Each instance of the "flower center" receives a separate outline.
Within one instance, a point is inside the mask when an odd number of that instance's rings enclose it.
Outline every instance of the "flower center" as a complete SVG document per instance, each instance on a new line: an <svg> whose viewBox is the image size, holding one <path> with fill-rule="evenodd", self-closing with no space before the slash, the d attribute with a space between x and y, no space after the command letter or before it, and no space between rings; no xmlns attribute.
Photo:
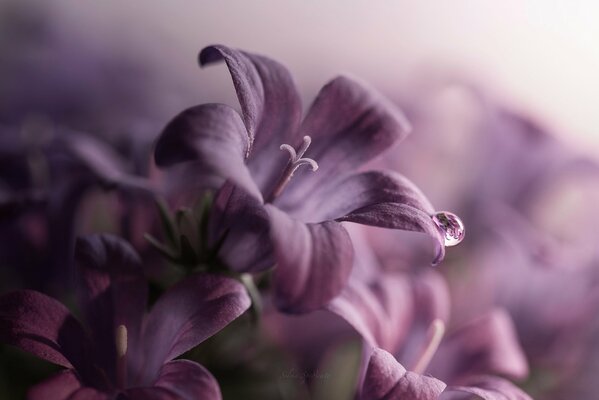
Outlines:
<svg viewBox="0 0 599 400"><path fill-rule="evenodd" d="M412 369L413 372L420 374L424 373L437 350L445 333L445 325L443 321L439 319L434 319L428 330L427 341L415 363L414 367Z"/></svg>
<svg viewBox="0 0 599 400"><path fill-rule="evenodd" d="M303 165L309 165L314 172L318 169L318 163L314 160L303 156L311 144L311 136L304 136L302 145L297 150L288 144L281 144L280 149L289 152L289 160L281 176L274 189L265 202L271 202L279 196L290 181L297 169Z"/></svg>

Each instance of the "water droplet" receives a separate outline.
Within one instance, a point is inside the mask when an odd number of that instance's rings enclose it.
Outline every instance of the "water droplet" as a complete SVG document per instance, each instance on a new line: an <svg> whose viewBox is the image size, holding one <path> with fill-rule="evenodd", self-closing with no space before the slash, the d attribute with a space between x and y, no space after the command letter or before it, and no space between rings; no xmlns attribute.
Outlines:
<svg viewBox="0 0 599 400"><path fill-rule="evenodd" d="M460 243L463 239L465 235L465 228L463 223L458 216L450 212L445 211L441 211L432 216L432 219L435 223L444 233L444 246L449 247L454 246Z"/></svg>

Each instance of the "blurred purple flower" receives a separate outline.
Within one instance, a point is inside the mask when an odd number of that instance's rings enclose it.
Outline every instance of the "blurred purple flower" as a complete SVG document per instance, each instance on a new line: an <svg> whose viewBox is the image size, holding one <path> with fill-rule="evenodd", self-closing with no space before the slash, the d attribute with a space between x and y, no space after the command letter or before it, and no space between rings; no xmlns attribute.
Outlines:
<svg viewBox="0 0 599 400"><path fill-rule="evenodd" d="M0 165L6 166L0 173L0 234L5 239L0 246L0 256L24 279L27 286L46 290L53 285L61 285L61 279L68 275L78 221L83 219L77 217L85 196L95 189L114 190L137 199L149 198L154 190L150 181L135 174L133 166L108 145L86 134L53 127L47 120L41 120L26 127L7 127L0 132L2 147L0 154ZM28 254L27 258L23 259L23 254Z"/></svg>
<svg viewBox="0 0 599 400"><path fill-rule="evenodd" d="M407 134L408 124L402 114L376 91L353 79L339 76L323 87L303 120L300 98L289 72L280 64L268 58L220 46L210 46L200 52L200 63L204 65L224 60L230 71L241 107L241 116L231 107L220 104L205 104L188 109L174 118L163 131L156 145L155 158L158 165L164 167L184 163L188 179L215 185L225 183L216 196L212 241L222 244L230 268L239 271L262 270L276 264L274 275L275 303L280 309L292 312L304 312L319 308L339 293L346 283L351 269L353 254L350 238L339 222L346 221L398 229L426 232L437 241L440 250L434 262L442 260L444 249L441 233L430 217L434 209L420 191L404 177L392 172L353 172L363 164L377 156Z"/></svg>
<svg viewBox="0 0 599 400"><path fill-rule="evenodd" d="M365 340L367 352L372 352L365 361L362 394L363 399L395 398L436 399L442 393L465 391L490 399L502 399L509 395L524 399L529 397L502 377L522 379L528 374L527 362L518 343L512 322L508 314L500 309L492 310L482 317L456 327L446 336L445 327L449 319L450 297L446 283L440 275L432 271L415 275L383 270L366 246L361 246L358 260L349 283L342 293L328 305L329 310L345 319ZM409 373L402 364L411 366ZM354 242L361 238L354 236Z"/></svg>
<svg viewBox="0 0 599 400"><path fill-rule="evenodd" d="M25 290L10 293L0 297L0 340L68 369L30 389L29 399L57 400L62 399L194 399L199 398L220 399L220 390L216 381L208 371L195 362L173 359L210 337L244 312L250 306L250 300L243 286L235 280L209 275L194 275L178 283L157 300L149 314L145 315L147 291L138 256L129 245L115 237L100 234L78 242L77 253L81 307L90 332L85 329L61 303L41 293Z"/></svg>

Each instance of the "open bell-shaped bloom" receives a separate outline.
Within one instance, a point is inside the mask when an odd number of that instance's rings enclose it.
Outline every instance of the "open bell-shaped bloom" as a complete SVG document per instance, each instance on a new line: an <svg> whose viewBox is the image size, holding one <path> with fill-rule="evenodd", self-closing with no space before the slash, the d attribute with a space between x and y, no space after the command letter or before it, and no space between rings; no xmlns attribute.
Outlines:
<svg viewBox="0 0 599 400"><path fill-rule="evenodd" d="M142 274L139 258L131 247L115 237L102 235L79 241L77 247L77 256L81 306L88 330L58 301L38 292L25 290L10 293L0 297L0 339L67 369L30 389L29 399L59 400L66 399L221 399L220 390L215 378L202 366L192 361L174 359L216 333L246 310L251 302L243 286L233 279L210 275L193 275L172 287L159 298L149 313L145 313L148 288Z"/></svg>
<svg viewBox="0 0 599 400"><path fill-rule="evenodd" d="M346 284L352 266L353 252L350 236L340 222L345 221L428 233L438 242L439 249L435 262L441 261L444 253L442 233L431 219L434 209L416 186L397 173L379 171L355 172L359 167L376 157L406 135L410 128L402 113L378 93L359 81L343 76L333 79L322 88L303 120L299 94L287 69L269 58L221 46L210 46L200 52L200 64L205 65L224 60L230 71L241 107L241 115L231 107L220 104L204 104L185 110L170 122L159 137L155 151L156 164L163 167L184 163L186 177L206 184L226 182L217 194L214 206L217 222L212 232L213 241L230 250L222 253L232 270L253 271L268 268L275 264L275 303L280 309L292 312L310 311L321 307L339 293ZM254 216L252 223L239 224L241 214Z"/></svg>
<svg viewBox="0 0 599 400"><path fill-rule="evenodd" d="M376 257L360 254L349 283L342 293L327 306L329 310L345 319L364 339L368 355L363 360L363 371L361 393L362 399L435 399L456 398L458 392L465 392L487 399L498 400L510 396L515 399L529 399L527 395L505 378L522 379L528 374L528 366L509 315L503 309L495 309L480 317L458 326L445 335L446 325L449 321L450 301L448 288L444 279L434 271L413 275L385 270L376 263ZM359 246L360 253L368 252L368 246Z"/></svg>

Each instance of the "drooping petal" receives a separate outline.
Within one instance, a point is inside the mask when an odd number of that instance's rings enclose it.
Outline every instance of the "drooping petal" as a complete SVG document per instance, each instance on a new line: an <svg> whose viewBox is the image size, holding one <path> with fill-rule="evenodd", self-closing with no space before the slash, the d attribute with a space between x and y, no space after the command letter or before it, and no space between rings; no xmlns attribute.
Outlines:
<svg viewBox="0 0 599 400"><path fill-rule="evenodd" d="M209 228L209 247L219 246L218 258L234 271L245 272L260 271L272 267L274 263L269 232L269 218L263 204L243 190L227 181L216 194L210 211Z"/></svg>
<svg viewBox="0 0 599 400"><path fill-rule="evenodd" d="M305 156L316 160L320 166L316 173L300 171L282 195L295 199L301 198L303 193L311 191L325 183L329 183L347 174L391 147L395 142L406 136L410 128L406 119L399 109L369 86L352 78L342 76L334 79L323 87L311 107L301 126L301 134L311 136L312 143Z"/></svg>
<svg viewBox="0 0 599 400"><path fill-rule="evenodd" d="M267 195L278 178L288 159L279 149L280 144L296 145L298 128L302 112L300 97L291 76L286 68L277 62L266 57L233 49L220 45L205 47L199 55L200 64L205 65L224 60L230 72L241 107L243 120L249 134L252 151L249 162L249 166L260 188Z"/></svg>
<svg viewBox="0 0 599 400"><path fill-rule="evenodd" d="M210 400L221 400L221 392L218 383L209 371L197 363L187 360L177 360L166 363L162 368L158 379L154 386L165 388L178 395L181 400L193 400L197 399Z"/></svg>
<svg viewBox="0 0 599 400"><path fill-rule="evenodd" d="M81 325L61 303L41 293L28 290L22 290L6 294L0 297L0 341L20 348L50 362L69 368L77 368L80 373L86 372L89 343Z"/></svg>
<svg viewBox="0 0 599 400"><path fill-rule="evenodd" d="M305 224L292 218L275 207L268 205L266 207L270 217L271 227L271 239L274 245L275 259L277 264L274 274L275 303L279 309L289 312L305 312L314 310L323 306L333 298L338 295L347 283L351 271L353 260L353 250L349 234L339 223L332 221L316 224Z"/></svg>
<svg viewBox="0 0 599 400"><path fill-rule="evenodd" d="M476 374L493 374L518 379L524 378L528 373L528 365L524 354L521 348L510 316L503 309L494 309L494 310L462 327L447 338L438 350L429 370L432 374L453 382L465 376ZM465 360L459 365L452 361L456 359Z"/></svg>
<svg viewBox="0 0 599 400"><path fill-rule="evenodd" d="M177 284L160 297L148 317L144 325L143 338L143 360L136 368L138 372L139 379L136 383L143 386L152 383L163 364L196 346L219 331L249 308L251 301L244 286L236 280L220 276L207 274L193 275Z"/></svg>
<svg viewBox="0 0 599 400"><path fill-rule="evenodd" d="M147 285L143 275L140 258L132 247L128 243L116 236L104 234L78 238L75 251L81 306L94 340L96 361L104 370L110 379L115 379L116 352L115 337L118 326L123 325L127 331L129 356L134 357L139 351L139 339L142 319L145 313L147 297ZM129 372L128 377L133 376Z"/></svg>
<svg viewBox="0 0 599 400"><path fill-rule="evenodd" d="M165 127L156 144L155 151L155 159L158 166L166 167L185 162L194 162L195 180L221 181L230 179L242 187L258 199L263 199L244 163L250 148L250 142L248 134L238 113L229 106L221 104L204 104L186 110L179 114Z"/></svg>
<svg viewBox="0 0 599 400"><path fill-rule="evenodd" d="M413 301L411 289L407 280L398 274L389 274L382 279L367 283L356 277L351 277L348 285L339 296L334 299L326 308L345 319L372 347L379 347L389 351L394 352L399 344L404 339L413 317Z"/></svg>
<svg viewBox="0 0 599 400"><path fill-rule="evenodd" d="M361 392L361 398L365 400L377 400L381 399L390 400L437 400L446 387L445 383L434 378L407 371L402 365L398 363L392 355L381 349L374 349L369 361Z"/></svg>
<svg viewBox="0 0 599 400"><path fill-rule="evenodd" d="M441 400L468 400L472 399L472 394L483 400L533 400L530 396L521 389L507 380L492 376L479 376L468 379L467 386L454 386L448 387L445 393L441 396Z"/></svg>
<svg viewBox="0 0 599 400"><path fill-rule="evenodd" d="M28 400L66 400L72 394L82 386L74 371L70 370L66 370L59 373L34 386L28 390L27 397Z"/></svg>
<svg viewBox="0 0 599 400"><path fill-rule="evenodd" d="M370 171L353 174L335 182L320 187L300 204L295 208L289 205L280 205L285 209L291 209L293 214L305 220L312 221L320 221L334 219L387 228L421 232L428 234L435 240L437 251L434 263L438 263L444 256L443 236L431 217L435 210L426 197L411 181L399 174L391 171Z"/></svg>

